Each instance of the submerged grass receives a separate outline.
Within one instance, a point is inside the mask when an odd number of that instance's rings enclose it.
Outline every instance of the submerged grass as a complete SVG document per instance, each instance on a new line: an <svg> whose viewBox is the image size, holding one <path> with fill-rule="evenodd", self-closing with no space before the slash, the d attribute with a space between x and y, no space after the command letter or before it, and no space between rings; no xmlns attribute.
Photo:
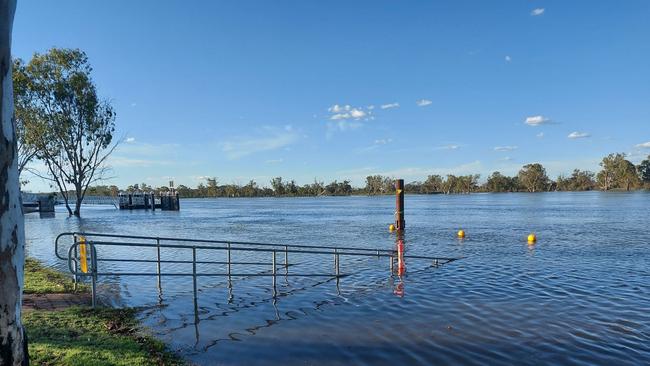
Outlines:
<svg viewBox="0 0 650 366"><path fill-rule="evenodd" d="M23 312L22 320L27 332L29 347L30 364L35 365L92 366L125 365L145 366L154 365L184 365L183 361L172 353L168 351L163 343L138 330L137 309L130 308L122 309L93 309L86 307L72 307L54 311L34 310ZM25 294L74 293L73 283L70 277L44 266L34 259L27 259L25 265Z"/></svg>

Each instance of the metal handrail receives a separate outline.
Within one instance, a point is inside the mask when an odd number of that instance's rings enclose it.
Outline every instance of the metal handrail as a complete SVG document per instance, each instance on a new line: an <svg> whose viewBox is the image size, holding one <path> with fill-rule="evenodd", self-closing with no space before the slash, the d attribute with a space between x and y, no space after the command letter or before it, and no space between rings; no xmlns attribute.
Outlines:
<svg viewBox="0 0 650 366"><path fill-rule="evenodd" d="M55 241L55 247L56 257L67 260L69 270L73 275L76 283L79 277L90 277L92 281L92 290L93 308L96 301L96 282L98 276L158 276L158 289L161 291L161 278L167 276L193 276L194 298L195 303L197 302L197 277L249 277L272 276L274 294L276 286L277 266L285 267L285 272L281 276L290 277L332 277L338 279L348 275L340 273L340 256L390 258L391 276L393 272L393 265L398 253L394 250L325 246L244 242L198 239L153 237L75 232L68 232L58 235ZM289 253L317 255L334 255L334 273L289 273ZM96 246L110 246L117 247L124 246L157 249L157 259L98 258ZM98 262L112 262L157 263L157 272L98 272ZM231 260L231 252L272 253L272 262L235 262ZM192 260L161 260L161 249L180 249L192 251ZM196 260L197 250L225 251L227 255L227 261ZM460 258L407 255L399 252L399 259L420 259L431 260L435 266L452 262ZM90 249L90 270L87 272L79 271L79 245L87 245ZM238 265L271 266L271 271L252 273L232 273L231 265ZM192 273L182 272L162 272L161 263L171 263L192 264ZM197 272L197 264L218 264L227 266L226 272ZM59 240L65 236L71 236L74 242L68 249L67 258L61 257L59 253ZM156 244L139 242L89 240L93 237L125 239L141 239L155 240ZM201 243L202 245L190 245L161 243L162 240L167 241ZM284 263L277 264L276 257L277 253L284 254ZM203 245L203 244L220 244L218 245Z"/></svg>
<svg viewBox="0 0 650 366"><path fill-rule="evenodd" d="M59 234L55 240L55 246L56 254L59 259L65 260L66 258L59 256L58 250L58 243L60 238L64 236L69 236L80 235L90 237L104 237L130 239L142 239L162 241L186 242L197 243L230 244L235 245L258 246L275 247L279 248L290 247L324 249L344 249L345 247L330 246L324 245L308 245L288 244L266 243L238 241L199 239L181 238L150 236L94 233L84 232L66 232ZM356 248L348 247L354 250L361 251L386 253L387 252L392 253L394 250L384 249Z"/></svg>

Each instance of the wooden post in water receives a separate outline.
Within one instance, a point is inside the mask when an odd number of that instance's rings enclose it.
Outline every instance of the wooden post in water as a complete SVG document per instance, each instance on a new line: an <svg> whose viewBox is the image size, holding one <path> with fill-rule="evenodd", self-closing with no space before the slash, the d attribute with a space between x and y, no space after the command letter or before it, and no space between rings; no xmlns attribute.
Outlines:
<svg viewBox="0 0 650 366"><path fill-rule="evenodd" d="M404 209L404 179L398 179L395 181L396 197L395 226L396 230L401 231L405 230Z"/></svg>

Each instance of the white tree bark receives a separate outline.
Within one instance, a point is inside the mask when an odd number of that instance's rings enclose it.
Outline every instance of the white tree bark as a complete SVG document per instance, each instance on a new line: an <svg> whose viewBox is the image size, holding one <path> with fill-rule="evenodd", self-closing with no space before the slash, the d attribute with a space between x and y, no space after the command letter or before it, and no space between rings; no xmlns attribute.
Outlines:
<svg viewBox="0 0 650 366"><path fill-rule="evenodd" d="M24 336L21 320L21 313L24 259L24 223L20 198L17 149L13 116L13 95L11 65L11 34L16 4L16 0L0 0L0 162L0 351L0 365L15 366L27 364L28 357L25 351Z"/></svg>

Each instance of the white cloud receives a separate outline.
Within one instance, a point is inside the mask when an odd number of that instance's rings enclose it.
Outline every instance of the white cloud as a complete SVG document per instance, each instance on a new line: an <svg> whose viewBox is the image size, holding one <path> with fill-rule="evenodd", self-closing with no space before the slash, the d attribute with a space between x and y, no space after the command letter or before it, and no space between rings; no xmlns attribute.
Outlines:
<svg viewBox="0 0 650 366"><path fill-rule="evenodd" d="M332 113L340 113L350 109L351 108L349 105L343 106L336 104L328 108L328 111Z"/></svg>
<svg viewBox="0 0 650 366"><path fill-rule="evenodd" d="M130 137L126 138L125 142L127 143L131 143L135 142L135 138L133 137Z"/></svg>
<svg viewBox="0 0 650 366"><path fill-rule="evenodd" d="M511 56L507 55L505 57L505 61L507 62L511 62L512 58L511 60Z"/></svg>
<svg viewBox="0 0 650 366"><path fill-rule="evenodd" d="M425 99L421 99L417 101L416 100L416 104L421 107L427 106L433 103L431 102L433 101Z"/></svg>
<svg viewBox="0 0 650 366"><path fill-rule="evenodd" d="M283 162L283 159L269 159L271 160L266 160L266 163L269 164L278 164Z"/></svg>
<svg viewBox="0 0 650 366"><path fill-rule="evenodd" d="M439 150L458 150L460 147L460 145L454 144L447 144L449 145L440 146L435 149Z"/></svg>
<svg viewBox="0 0 650 366"><path fill-rule="evenodd" d="M385 109L398 108L400 106L399 103L395 102L395 103L384 104L380 106L381 109Z"/></svg>
<svg viewBox="0 0 650 366"><path fill-rule="evenodd" d="M357 107L353 107L349 105L340 105L336 104L328 108L328 111L331 113L330 120L344 120L351 119L358 120L368 118L371 113L369 110L363 110L363 108Z"/></svg>
<svg viewBox="0 0 650 366"><path fill-rule="evenodd" d="M378 139L373 142L377 145L384 145L392 142L393 140L390 138L386 139Z"/></svg>
<svg viewBox="0 0 650 366"><path fill-rule="evenodd" d="M569 139L574 139L587 138L591 136L590 134L585 132L580 132L576 131L571 133L567 136Z"/></svg>
<svg viewBox="0 0 650 366"><path fill-rule="evenodd" d="M167 160L145 159L140 159L121 156L116 155L114 156L110 156L107 161L108 165L112 167L128 167L145 168L154 166L171 165L175 162Z"/></svg>
<svg viewBox="0 0 650 366"><path fill-rule="evenodd" d="M221 150L226 154L229 159L234 160L256 153L275 150L287 147L299 140L300 136L291 126L287 125L282 129L270 127L264 127L261 131L262 136L236 138L231 140L221 142Z"/></svg>
<svg viewBox="0 0 650 366"><path fill-rule="evenodd" d="M640 148L646 148L650 149L650 141L647 142L635 145L635 147Z"/></svg>
<svg viewBox="0 0 650 366"><path fill-rule="evenodd" d="M536 137L541 138L543 138L545 136L544 132L541 132L537 134Z"/></svg>
<svg viewBox="0 0 650 366"><path fill-rule="evenodd" d="M535 8L535 9L531 11L531 15L534 16L540 16L545 13L545 8Z"/></svg>
<svg viewBox="0 0 650 366"><path fill-rule="evenodd" d="M494 148L495 151L504 152L512 151L517 149L519 147L515 146L498 146Z"/></svg>
<svg viewBox="0 0 650 366"><path fill-rule="evenodd" d="M350 116L355 119L359 119L365 117L367 114L367 112L357 109L352 109L350 112Z"/></svg>
<svg viewBox="0 0 650 366"><path fill-rule="evenodd" d="M129 105L132 107L136 107L137 105L138 104L134 102Z"/></svg>
<svg viewBox="0 0 650 366"><path fill-rule="evenodd" d="M525 123L531 126L539 126L541 125L550 123L551 121L550 119L545 117L541 115L536 115L538 116L531 116L526 118Z"/></svg>

